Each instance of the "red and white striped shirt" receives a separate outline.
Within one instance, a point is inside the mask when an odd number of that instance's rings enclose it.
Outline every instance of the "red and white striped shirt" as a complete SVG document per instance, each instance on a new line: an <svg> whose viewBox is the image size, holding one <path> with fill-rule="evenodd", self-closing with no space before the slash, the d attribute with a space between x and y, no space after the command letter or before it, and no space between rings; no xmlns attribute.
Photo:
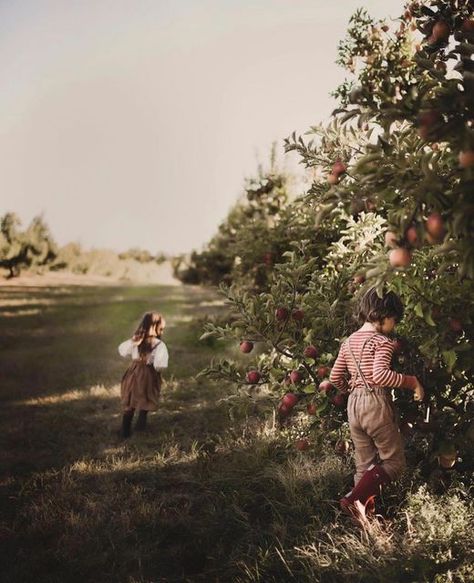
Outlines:
<svg viewBox="0 0 474 583"><path fill-rule="evenodd" d="M330 374L330 382L341 391L345 391L349 388L346 376L348 371L351 379L356 379L355 386L350 388L365 388L364 382L358 371L347 345L350 341L350 347L370 388L371 387L388 387L405 388L414 390L416 385L417 377L397 373L390 368L395 345L389 338L370 329L360 329L354 333L342 344L337 358Z"/></svg>

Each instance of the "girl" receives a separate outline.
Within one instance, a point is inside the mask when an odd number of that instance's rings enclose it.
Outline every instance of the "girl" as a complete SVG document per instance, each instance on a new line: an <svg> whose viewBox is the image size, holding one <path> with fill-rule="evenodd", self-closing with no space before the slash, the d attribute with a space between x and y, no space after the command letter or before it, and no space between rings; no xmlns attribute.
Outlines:
<svg viewBox="0 0 474 583"><path fill-rule="evenodd" d="M387 337L403 316L403 306L398 296L392 292L385 293L381 299L373 287L362 298L359 309L359 321L364 324L343 343L330 375L330 380L340 391L350 390L347 406L348 418L351 436L355 449L356 473L354 477L354 488L339 501L343 511L359 520L361 516L354 502L358 501L365 506L368 500L379 492L381 486L399 477L406 465L403 440L397 422L397 416L389 387L396 387L414 391L414 400L423 400L425 391L416 377L400 374L390 369L390 365L394 349L394 343ZM346 379L347 372L349 376L349 388Z"/></svg>
<svg viewBox="0 0 474 583"><path fill-rule="evenodd" d="M166 323L162 315L156 312L149 312L144 315L139 326L131 339L122 342L117 349L122 357L132 357L132 362L123 376L121 383L121 400L124 411L122 421L122 428L121 433L122 437L127 438L131 436L131 426L135 410L138 409L138 418L135 426L135 430L144 430L146 426L147 412L156 410L160 393L162 380L160 371L168 366L168 349L161 339Z"/></svg>

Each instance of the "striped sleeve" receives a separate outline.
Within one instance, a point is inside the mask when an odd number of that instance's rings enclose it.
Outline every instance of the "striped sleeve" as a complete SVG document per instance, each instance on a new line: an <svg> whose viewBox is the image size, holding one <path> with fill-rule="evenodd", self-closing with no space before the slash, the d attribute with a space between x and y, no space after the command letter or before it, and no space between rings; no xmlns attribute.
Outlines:
<svg viewBox="0 0 474 583"><path fill-rule="evenodd" d="M380 342L376 347L374 355L373 368L372 374L373 380L376 385L410 389L414 390L416 385L416 377L402 374L394 371L390 368L394 349L394 344L388 339Z"/></svg>
<svg viewBox="0 0 474 583"><path fill-rule="evenodd" d="M329 379L332 384L337 388L342 391L343 391L347 388L347 384L346 380L345 375L347 371L347 364L345 356L344 343L340 348L339 353L335 362L331 370Z"/></svg>

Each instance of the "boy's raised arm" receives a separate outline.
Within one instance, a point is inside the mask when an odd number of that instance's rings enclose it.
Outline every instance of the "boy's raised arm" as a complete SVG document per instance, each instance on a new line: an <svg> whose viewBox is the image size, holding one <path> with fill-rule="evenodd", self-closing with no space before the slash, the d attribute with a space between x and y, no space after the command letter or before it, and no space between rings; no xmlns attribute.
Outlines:
<svg viewBox="0 0 474 583"><path fill-rule="evenodd" d="M392 370L391 364L394 348L394 343L388 339L384 341L375 349L372 375L374 383L379 386L385 386L410 389L415 390L417 383L417 379L415 376L405 375Z"/></svg>

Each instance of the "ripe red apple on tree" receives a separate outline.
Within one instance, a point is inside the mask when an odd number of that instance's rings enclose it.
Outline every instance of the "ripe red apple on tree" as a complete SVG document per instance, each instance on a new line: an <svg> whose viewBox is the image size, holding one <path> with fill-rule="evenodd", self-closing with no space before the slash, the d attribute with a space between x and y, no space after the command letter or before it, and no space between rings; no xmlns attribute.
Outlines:
<svg viewBox="0 0 474 583"><path fill-rule="evenodd" d="M329 375L330 372L330 368L326 366L319 366L317 370L317 374L319 378L323 378Z"/></svg>
<svg viewBox="0 0 474 583"><path fill-rule="evenodd" d="M410 251L404 248L399 247L399 248L394 249L389 252L389 261L391 266L396 268L403 267L407 267L411 262L411 255Z"/></svg>
<svg viewBox="0 0 474 583"><path fill-rule="evenodd" d="M246 354L251 352L254 346L254 344L250 341L242 341L240 344L240 348L241 352Z"/></svg>
<svg viewBox="0 0 474 583"><path fill-rule="evenodd" d="M316 415L317 413L317 407L315 403L308 403L307 407L307 411L309 415Z"/></svg>
<svg viewBox="0 0 474 583"><path fill-rule="evenodd" d="M278 307L275 312L275 316L276 320L281 321L279 322L284 321L288 318L289 314L289 312L287 308L283 307Z"/></svg>
<svg viewBox="0 0 474 583"><path fill-rule="evenodd" d="M330 392L333 387L332 383L329 382L331 381L326 380L324 381L322 381L319 385L319 390L322 392L326 393L326 394Z"/></svg>
<svg viewBox="0 0 474 583"><path fill-rule="evenodd" d="M346 172L347 168L345 164L340 160L338 159L333 165L331 174L337 177L342 174Z"/></svg>
<svg viewBox="0 0 474 583"><path fill-rule="evenodd" d="M437 242L443 239L445 232L444 220L440 214L435 212L435 213L430 214L425 223L425 227L426 231L431 237L435 242Z"/></svg>
<svg viewBox="0 0 474 583"><path fill-rule="evenodd" d="M407 241L410 245L414 247L418 244L418 236L417 231L415 226L410 226L407 230L405 234L405 237Z"/></svg>
<svg viewBox="0 0 474 583"><path fill-rule="evenodd" d="M431 35L428 40L430 43L437 42L446 42L450 35L451 30L449 25L446 21L442 20L438 20L433 27Z"/></svg>
<svg viewBox="0 0 474 583"><path fill-rule="evenodd" d="M365 281L365 279L364 275L359 274L359 275L354 276L353 281L354 284L359 285L363 284Z"/></svg>
<svg viewBox="0 0 474 583"><path fill-rule="evenodd" d="M246 376L247 382L251 384L256 384L260 381L261 377L261 375L259 371L249 371Z"/></svg>
<svg viewBox="0 0 474 583"><path fill-rule="evenodd" d="M470 168L474 166L474 150L464 150L466 151L461 151L458 158L459 160L459 164L461 168Z"/></svg>
<svg viewBox="0 0 474 583"><path fill-rule="evenodd" d="M334 405L339 408L341 408L345 406L345 395L341 393L337 393L331 400Z"/></svg>
<svg viewBox="0 0 474 583"><path fill-rule="evenodd" d="M290 379L293 384L297 384L297 383L301 382L301 381L303 377L302 373L296 370L293 370L290 374Z"/></svg>
<svg viewBox="0 0 474 583"><path fill-rule="evenodd" d="M303 321L304 317L304 311L300 309L297 309L292 312L292 316L295 321L299 322Z"/></svg>
<svg viewBox="0 0 474 583"><path fill-rule="evenodd" d="M310 345L306 347L304 351L304 356L308 358L316 359L318 355L318 351L316 347L314 345Z"/></svg>
<svg viewBox="0 0 474 583"><path fill-rule="evenodd" d="M299 451L303 451L307 450L310 446L310 442L305 438L301 438L303 439L300 439L295 442L295 446Z"/></svg>
<svg viewBox="0 0 474 583"><path fill-rule="evenodd" d="M425 140L429 138L431 132L435 126L441 122L442 118L440 112L436 110L429 110L421 113L418 119L418 133L421 138Z"/></svg>
<svg viewBox="0 0 474 583"><path fill-rule="evenodd" d="M455 318L449 318L448 321L449 327L453 332L457 333L461 333L463 329L463 325L461 321L459 319Z"/></svg>
<svg viewBox="0 0 474 583"><path fill-rule="evenodd" d="M296 405L299 399L298 398L294 393L286 393L283 397L281 401L281 405L291 409Z"/></svg>
<svg viewBox="0 0 474 583"><path fill-rule="evenodd" d="M273 264L273 254L270 252L266 252L263 257L263 261L265 265L270 266Z"/></svg>
<svg viewBox="0 0 474 583"><path fill-rule="evenodd" d="M462 25L461 30L466 33L474 33L474 19L470 18L468 18L464 20Z"/></svg>

